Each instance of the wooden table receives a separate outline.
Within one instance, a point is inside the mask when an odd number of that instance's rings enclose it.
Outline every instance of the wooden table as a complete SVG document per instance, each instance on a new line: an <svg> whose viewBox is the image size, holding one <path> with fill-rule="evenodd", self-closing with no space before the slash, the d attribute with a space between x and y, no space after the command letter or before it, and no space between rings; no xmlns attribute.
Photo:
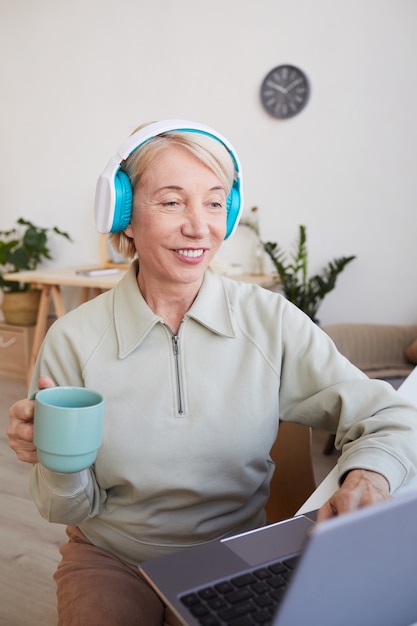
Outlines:
<svg viewBox="0 0 417 626"><path fill-rule="evenodd" d="M125 270L120 270L116 273L106 275L86 276L78 274L77 271L88 269L100 269L99 266L62 268L43 270L24 271L15 273L5 274L4 278L9 281L30 283L32 287L41 289L41 296L33 340L30 361L27 374L27 381L29 385L37 356L47 328L47 321L51 300L57 317L61 317L66 311L62 295L61 287L64 286L81 288L81 303L86 301L91 295L95 296L103 291L113 288L125 274Z"/></svg>
<svg viewBox="0 0 417 626"><path fill-rule="evenodd" d="M5 274L4 279L9 281L29 283L32 287L41 289L41 298L37 318L27 376L29 386L37 356L47 328L47 322L51 301L54 307L56 316L61 317L66 311L62 296L61 286L81 288L81 303L86 301L91 295L95 296L104 291L114 287L126 273L125 269L118 270L115 274L87 276L76 273L86 269L95 270L102 270L103 266L88 266L27 271ZM268 289L277 284L277 278L270 275L242 274L244 275L231 275L230 278L257 284Z"/></svg>

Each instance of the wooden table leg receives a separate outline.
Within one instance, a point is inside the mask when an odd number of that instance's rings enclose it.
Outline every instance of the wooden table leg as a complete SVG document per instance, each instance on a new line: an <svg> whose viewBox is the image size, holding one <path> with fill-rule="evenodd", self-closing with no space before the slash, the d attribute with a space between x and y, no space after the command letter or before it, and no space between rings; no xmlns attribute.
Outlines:
<svg viewBox="0 0 417 626"><path fill-rule="evenodd" d="M30 385L31 378L39 349L45 334L48 314L50 301L51 287L50 285L43 285L38 312L32 347L31 356L27 376L27 384Z"/></svg>
<svg viewBox="0 0 417 626"><path fill-rule="evenodd" d="M56 315L58 318L64 315L66 312L63 300L62 295L61 289L59 285L51 285L51 293L55 311Z"/></svg>
<svg viewBox="0 0 417 626"><path fill-rule="evenodd" d="M80 303L81 304L82 304L86 302L90 299L90 293L91 291L93 297L97 297L96 296L101 294L102 293L102 289L95 287L83 287L81 292Z"/></svg>
<svg viewBox="0 0 417 626"><path fill-rule="evenodd" d="M29 387L33 372L39 350L46 333L51 296L57 317L60 317L66 313L65 308L60 287L59 285L43 285L34 336L30 362L27 375L27 383Z"/></svg>
<svg viewBox="0 0 417 626"><path fill-rule="evenodd" d="M82 287L81 292L80 300L80 304L82 304L88 301L89 297L89 287Z"/></svg>

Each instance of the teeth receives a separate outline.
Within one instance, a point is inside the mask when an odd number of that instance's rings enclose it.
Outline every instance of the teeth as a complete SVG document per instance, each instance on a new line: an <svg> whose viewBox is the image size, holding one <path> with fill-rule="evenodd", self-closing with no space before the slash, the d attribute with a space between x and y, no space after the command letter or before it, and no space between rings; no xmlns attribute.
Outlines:
<svg viewBox="0 0 417 626"><path fill-rule="evenodd" d="M182 255L188 257L193 257L195 258L203 255L203 249L193 250L186 249L188 250L182 249L178 249L177 252Z"/></svg>

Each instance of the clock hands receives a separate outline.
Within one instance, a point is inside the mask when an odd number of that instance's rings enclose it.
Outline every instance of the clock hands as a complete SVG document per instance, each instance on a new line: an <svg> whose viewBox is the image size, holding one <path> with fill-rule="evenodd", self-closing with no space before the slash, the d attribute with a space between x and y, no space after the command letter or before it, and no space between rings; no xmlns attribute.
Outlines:
<svg viewBox="0 0 417 626"><path fill-rule="evenodd" d="M298 85L303 82L303 78L298 78L291 83L286 87L284 87L274 81L270 80L267 81L267 85L271 88L276 90L285 95L288 95L290 91L291 91Z"/></svg>
<svg viewBox="0 0 417 626"><path fill-rule="evenodd" d="M302 78L298 78L288 85L286 89L287 89L287 92L291 91L293 88L303 81L303 79Z"/></svg>
<svg viewBox="0 0 417 626"><path fill-rule="evenodd" d="M287 95L287 89L283 87L274 81L268 80L267 83L267 85L271 88L276 90L285 95Z"/></svg>

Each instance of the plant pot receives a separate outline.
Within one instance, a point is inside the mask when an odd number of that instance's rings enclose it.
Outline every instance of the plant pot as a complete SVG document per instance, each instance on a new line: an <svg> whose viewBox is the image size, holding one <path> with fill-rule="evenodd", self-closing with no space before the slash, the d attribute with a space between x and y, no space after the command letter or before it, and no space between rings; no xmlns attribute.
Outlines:
<svg viewBox="0 0 417 626"><path fill-rule="evenodd" d="M41 290L33 290L25 292L3 292L3 298L2 307L4 318L6 323L16 325L28 326L36 324L39 305L41 294Z"/></svg>

